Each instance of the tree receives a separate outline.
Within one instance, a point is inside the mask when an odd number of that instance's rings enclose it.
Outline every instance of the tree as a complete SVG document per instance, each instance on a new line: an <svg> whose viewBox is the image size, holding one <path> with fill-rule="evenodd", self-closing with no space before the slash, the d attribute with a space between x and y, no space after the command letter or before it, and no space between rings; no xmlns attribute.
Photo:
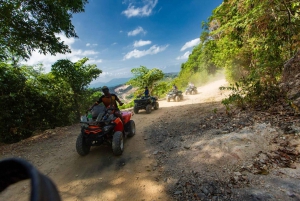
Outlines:
<svg viewBox="0 0 300 201"><path fill-rule="evenodd" d="M68 83L73 93L73 97L74 105L76 109L78 119L80 116L80 109L79 100L92 80L97 78L102 72L100 69L98 69L96 65L85 65L85 64L88 60L88 58L84 58L74 63L67 59L59 60L54 64L52 66L51 72L59 79L60 79Z"/></svg>
<svg viewBox="0 0 300 201"><path fill-rule="evenodd" d="M36 49L42 54L50 53L54 55L57 53L63 53L70 52L69 48L56 34L63 33L67 38L72 37L78 37L75 32L74 26L71 24L72 13L84 12L84 7L88 0L0 0L0 59L6 59L11 54L27 59L28 59L32 51Z"/></svg>
<svg viewBox="0 0 300 201"><path fill-rule="evenodd" d="M151 92L153 90L155 82L156 82L160 80L164 77L164 73L160 70L156 68L150 69L144 66L140 66L139 68L133 68L131 71L134 76L134 78L130 79L127 83L131 85L136 87L143 88L147 86Z"/></svg>

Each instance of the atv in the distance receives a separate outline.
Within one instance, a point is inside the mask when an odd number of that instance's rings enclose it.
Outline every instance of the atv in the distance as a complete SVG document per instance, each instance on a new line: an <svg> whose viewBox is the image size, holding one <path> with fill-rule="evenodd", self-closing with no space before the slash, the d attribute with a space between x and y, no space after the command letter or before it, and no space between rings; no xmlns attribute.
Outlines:
<svg viewBox="0 0 300 201"><path fill-rule="evenodd" d="M166 98L168 103L169 102L171 101L169 100L175 100L173 101L180 102L178 101L183 100L183 96L182 91L178 91L172 90L169 92L168 93Z"/></svg>
<svg viewBox="0 0 300 201"><path fill-rule="evenodd" d="M87 155L90 151L91 146L98 146L102 144L106 144L112 146L112 150L115 155L122 155L124 148L124 141L125 137L132 137L136 131L134 122L131 118L132 114L131 112L122 112L123 122L124 120L124 126L120 118L114 115L115 109L113 108L107 108L103 105L104 106L97 106L98 111L97 112L98 114L96 119L91 117L85 116L81 116L81 124L82 122L81 131L76 142L76 149L78 154L82 156ZM92 115L95 117L95 114Z"/></svg>
<svg viewBox="0 0 300 201"><path fill-rule="evenodd" d="M194 95L198 93L197 91L197 87L193 86L189 86L186 88L185 95L192 94L190 95Z"/></svg>
<svg viewBox="0 0 300 201"><path fill-rule="evenodd" d="M146 110L147 115L148 114L151 113L153 107L154 111L155 110L159 109L159 104L156 97L148 96L143 96L139 99L135 99L134 102L134 113L137 114L140 112L138 111L142 109Z"/></svg>

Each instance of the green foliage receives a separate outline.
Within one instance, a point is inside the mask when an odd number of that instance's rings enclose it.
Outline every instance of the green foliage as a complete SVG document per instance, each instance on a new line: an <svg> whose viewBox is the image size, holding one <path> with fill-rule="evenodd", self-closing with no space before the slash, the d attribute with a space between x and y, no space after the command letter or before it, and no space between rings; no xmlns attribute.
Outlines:
<svg viewBox="0 0 300 201"><path fill-rule="evenodd" d="M220 87L220 90L228 90L232 91L232 95L231 93L228 98L222 100L222 103L226 106L227 110L229 110L231 105L244 109L248 106L249 107L255 108L266 109L271 105L275 103L278 99L278 97L281 97L282 95L277 85L268 83L269 84L265 84L259 81L254 82L256 81L249 79L243 79L239 82L237 82L229 87Z"/></svg>
<svg viewBox="0 0 300 201"><path fill-rule="evenodd" d="M85 64L88 60L88 58L84 58L74 63L69 60L65 59L63 60L59 60L54 64L52 66L52 72L53 74L56 78L65 82L69 85L72 91L73 96L73 100L75 107L76 112L77 110L77 116L79 119L80 115L80 110L85 109L83 108L82 108L79 101L84 94L88 85L92 80L97 78L102 72L100 69L98 69L96 65L85 65Z"/></svg>
<svg viewBox="0 0 300 201"><path fill-rule="evenodd" d="M126 109L134 107L134 101L133 100L131 101L130 102L125 104L121 106L119 106L119 109Z"/></svg>
<svg viewBox="0 0 300 201"><path fill-rule="evenodd" d="M152 96L156 96L161 98L161 97L165 96L166 93L171 90L172 86L172 82L170 80L169 82L165 81L160 81L162 82L158 82L156 85L155 83L155 87L151 94Z"/></svg>
<svg viewBox="0 0 300 201"><path fill-rule="evenodd" d="M53 128L59 126L64 126L79 121L77 108L73 98L76 97L80 108L82 112L91 106L91 103L95 102L102 93L97 89L86 89L86 86L79 91L80 96L75 96L73 90L68 82L64 79L57 77L52 72L45 74L40 72L41 67L35 68L28 66L15 66L2 62L0 65L0 103L2 107L0 109L1 116L0 117L0 141L8 143L15 142L28 137L31 136L34 131L41 129ZM78 71L69 71L70 75L67 77L72 77L71 72L76 77ZM77 82L74 86L78 86ZM79 82L81 79L76 80Z"/></svg>
<svg viewBox="0 0 300 201"><path fill-rule="evenodd" d="M226 0L218 7L213 11L212 15L207 22L202 23L203 32L200 37L201 43L194 49L187 62L182 64L178 79L176 81L180 87L186 85L193 75L198 72L206 72L213 75L219 68L225 68L225 73L227 80L234 84L229 88L233 93L228 99L224 100L224 104L229 104L234 103L239 106L244 107L246 105L267 108L280 95L276 86L281 76L284 62L294 55L299 48L300 44L300 4L298 0L273 1L261 0Z"/></svg>
<svg viewBox="0 0 300 201"><path fill-rule="evenodd" d="M83 12L85 4L89 1L85 0L39 0L35 1L21 0L0 0L0 59L2 59L10 57L10 53L23 58L28 59L34 49L44 54L49 53L53 55L57 53L63 53L70 52L69 47L61 41L57 34L63 33L67 38L72 37L77 37L74 27L71 21L72 13L76 13Z"/></svg>
<svg viewBox="0 0 300 201"><path fill-rule="evenodd" d="M133 73L134 77L127 82L127 84L140 88L138 89L141 90L145 87L147 86L151 93L155 87L155 83L163 78L164 76L163 72L157 68L149 69L144 66L140 66L139 68L134 68L130 71Z"/></svg>

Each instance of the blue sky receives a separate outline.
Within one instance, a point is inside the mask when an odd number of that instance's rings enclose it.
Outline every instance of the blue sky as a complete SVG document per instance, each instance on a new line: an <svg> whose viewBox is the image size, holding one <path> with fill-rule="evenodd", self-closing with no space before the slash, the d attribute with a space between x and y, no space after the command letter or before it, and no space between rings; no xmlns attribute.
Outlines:
<svg viewBox="0 0 300 201"><path fill-rule="evenodd" d="M90 58L89 62L97 65L103 72L96 81L106 82L114 78L127 77L131 77L131 69L143 65L149 68L157 68L161 69L165 72L178 72L180 69L180 65L186 61L194 46L199 43L199 37L201 33L201 22L206 20L211 14L213 9L221 4L223 0L114 0L89 0L84 13L74 14L72 21L79 38L67 38L62 35L58 35L71 47L72 53L64 55L59 54L55 56L47 55L40 55L35 51L27 64L34 65L38 63L43 63L46 73L50 71L51 65L59 59L69 59L74 62L84 57Z"/></svg>

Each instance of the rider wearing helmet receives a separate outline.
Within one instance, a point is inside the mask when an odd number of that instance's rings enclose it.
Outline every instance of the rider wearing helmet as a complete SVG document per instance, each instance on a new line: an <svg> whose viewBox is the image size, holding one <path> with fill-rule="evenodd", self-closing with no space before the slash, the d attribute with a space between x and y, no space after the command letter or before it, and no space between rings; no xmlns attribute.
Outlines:
<svg viewBox="0 0 300 201"><path fill-rule="evenodd" d="M114 107L115 109L115 116L119 117L122 121L123 123L123 119L120 111L117 105L117 101L121 107L124 103L122 103L116 95L109 92L109 88L107 86L103 86L102 89L103 94L99 99L99 100L95 102L95 104L89 109L91 110L94 106L99 104L102 103L106 106L104 107Z"/></svg>

